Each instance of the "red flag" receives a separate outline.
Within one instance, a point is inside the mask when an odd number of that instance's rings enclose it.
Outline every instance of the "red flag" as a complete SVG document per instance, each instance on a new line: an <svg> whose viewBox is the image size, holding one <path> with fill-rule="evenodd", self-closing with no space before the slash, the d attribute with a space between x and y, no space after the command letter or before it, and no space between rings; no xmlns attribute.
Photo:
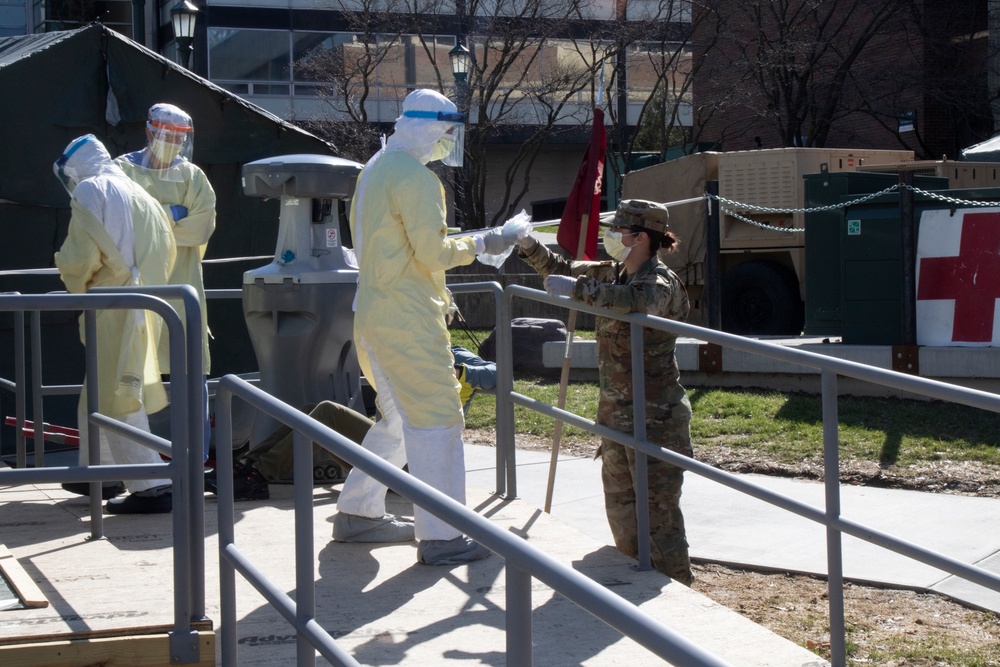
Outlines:
<svg viewBox="0 0 1000 667"><path fill-rule="evenodd" d="M594 260L597 256L597 245L601 194L605 156L606 136L603 110L595 107L591 139L563 212L557 234L557 243L576 259ZM589 215L588 231L582 259L578 256L580 241L582 215Z"/></svg>

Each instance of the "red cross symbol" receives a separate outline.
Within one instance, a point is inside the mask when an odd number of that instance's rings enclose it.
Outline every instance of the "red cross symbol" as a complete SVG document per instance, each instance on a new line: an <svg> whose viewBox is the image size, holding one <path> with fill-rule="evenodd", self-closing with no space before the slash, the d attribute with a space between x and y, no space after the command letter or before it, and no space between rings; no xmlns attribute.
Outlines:
<svg viewBox="0 0 1000 667"><path fill-rule="evenodd" d="M959 255L955 257L923 257L920 266L920 280L917 291L917 300L955 299L955 309L952 340L956 342L992 342L995 300L1000 297L1000 213L965 213L963 220Z"/></svg>

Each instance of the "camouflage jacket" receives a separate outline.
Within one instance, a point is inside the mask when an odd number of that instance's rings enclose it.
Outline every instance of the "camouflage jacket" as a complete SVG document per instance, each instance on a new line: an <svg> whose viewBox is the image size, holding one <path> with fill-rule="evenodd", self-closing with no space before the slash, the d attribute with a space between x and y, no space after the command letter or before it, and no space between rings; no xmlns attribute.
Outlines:
<svg viewBox="0 0 1000 667"><path fill-rule="evenodd" d="M552 274L578 276L572 298L591 306L605 307L621 313L644 313L664 318L684 321L689 313L688 295L680 279L655 256L630 276L616 261L590 262L565 260L540 243L529 253L520 252L521 258L543 277ZM674 432L681 428L686 434L691 410L684 388L679 381L679 372L675 356L676 335L644 327L644 360L647 421L647 439L684 454L691 455L689 436L677 439ZM600 395L597 422L630 433L633 427L630 323L615 319L597 316L595 330L598 347Z"/></svg>

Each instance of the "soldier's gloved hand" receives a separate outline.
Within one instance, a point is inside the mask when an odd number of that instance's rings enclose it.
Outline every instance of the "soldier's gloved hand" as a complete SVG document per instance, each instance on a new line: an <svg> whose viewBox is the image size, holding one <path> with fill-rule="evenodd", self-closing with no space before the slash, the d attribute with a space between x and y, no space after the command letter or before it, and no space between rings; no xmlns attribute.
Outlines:
<svg viewBox="0 0 1000 667"><path fill-rule="evenodd" d="M538 244L537 239L533 235L530 234L518 239L517 243L522 250L526 252L531 252Z"/></svg>
<svg viewBox="0 0 1000 667"><path fill-rule="evenodd" d="M504 236L502 228L495 228L484 234L478 237L483 240L483 253L490 255L498 255L503 253L515 243L517 239L513 236Z"/></svg>
<svg viewBox="0 0 1000 667"><path fill-rule="evenodd" d="M175 222L187 217L188 215L188 210L186 206L180 205L171 205L170 208L172 214L173 220Z"/></svg>
<svg viewBox="0 0 1000 667"><path fill-rule="evenodd" d="M544 286L548 294L555 297L564 296L572 296L576 282L576 278L568 276L558 275L549 275L544 278Z"/></svg>

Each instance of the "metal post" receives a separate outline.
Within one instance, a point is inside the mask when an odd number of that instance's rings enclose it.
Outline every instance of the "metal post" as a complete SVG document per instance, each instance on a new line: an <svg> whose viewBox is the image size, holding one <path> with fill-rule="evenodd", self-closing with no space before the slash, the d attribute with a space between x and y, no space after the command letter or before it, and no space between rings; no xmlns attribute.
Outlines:
<svg viewBox="0 0 1000 667"><path fill-rule="evenodd" d="M506 594L507 612L505 616L506 622L506 664L510 667L530 667L533 663L532 638L532 609L531 586L532 578L530 574L508 561L506 567Z"/></svg>
<svg viewBox="0 0 1000 667"><path fill-rule="evenodd" d="M648 471L647 455L637 449L634 453L636 487L635 491L638 544L638 562L640 570L651 570ZM646 441L646 404L644 383L645 379L643 360L643 327L635 322L630 324L633 399L633 433L636 440Z"/></svg>
<svg viewBox="0 0 1000 667"><path fill-rule="evenodd" d="M718 181L707 181L706 190L710 196L707 200L706 231L706 248L703 279L704 289L703 298L706 303L708 318L708 327L714 330L722 330L721 303L721 240L719 203L714 197L718 196L719 188Z"/></svg>
<svg viewBox="0 0 1000 667"><path fill-rule="evenodd" d="M916 260L916 238L913 190L909 188L913 183L913 171L904 170L899 173L900 192L899 197L902 255L902 316L903 322L902 345L916 345L916 319L915 306L916 284L915 278Z"/></svg>
<svg viewBox="0 0 1000 667"><path fill-rule="evenodd" d="M839 518L841 510L840 501L837 373L823 369L821 378L824 453L825 501L827 544L829 615L831 658L833 667L844 667L846 663L845 630L843 585L842 533L829 523Z"/></svg>
<svg viewBox="0 0 1000 667"><path fill-rule="evenodd" d="M33 414L34 452L34 467L39 468L45 467L44 436L44 423L41 338L41 330L40 311L32 311L31 316L31 359L32 391L31 395Z"/></svg>
<svg viewBox="0 0 1000 667"><path fill-rule="evenodd" d="M295 542L295 575L296 583L295 596L296 623L302 628L315 617L314 529L313 516L313 461L312 440L296 429L293 433L293 479ZM298 632L297 643L297 667L310 667L316 664L315 651L308 638Z"/></svg>
<svg viewBox="0 0 1000 667"><path fill-rule="evenodd" d="M78 425L80 432L86 427L88 437L88 465L102 464L100 457L100 428L90 419L90 415L99 411L99 398L96 314L95 310L86 310L84 314L86 369L85 377L86 401L86 417L84 423ZM102 482L91 482L90 489L91 540L103 538L103 512L101 496Z"/></svg>
<svg viewBox="0 0 1000 667"><path fill-rule="evenodd" d="M16 449L16 467L23 470L26 466L26 440L24 435L25 419L25 395L26 381L25 358L24 311L16 311L15 316L15 384L16 388L15 399L16 429L15 443Z"/></svg>

